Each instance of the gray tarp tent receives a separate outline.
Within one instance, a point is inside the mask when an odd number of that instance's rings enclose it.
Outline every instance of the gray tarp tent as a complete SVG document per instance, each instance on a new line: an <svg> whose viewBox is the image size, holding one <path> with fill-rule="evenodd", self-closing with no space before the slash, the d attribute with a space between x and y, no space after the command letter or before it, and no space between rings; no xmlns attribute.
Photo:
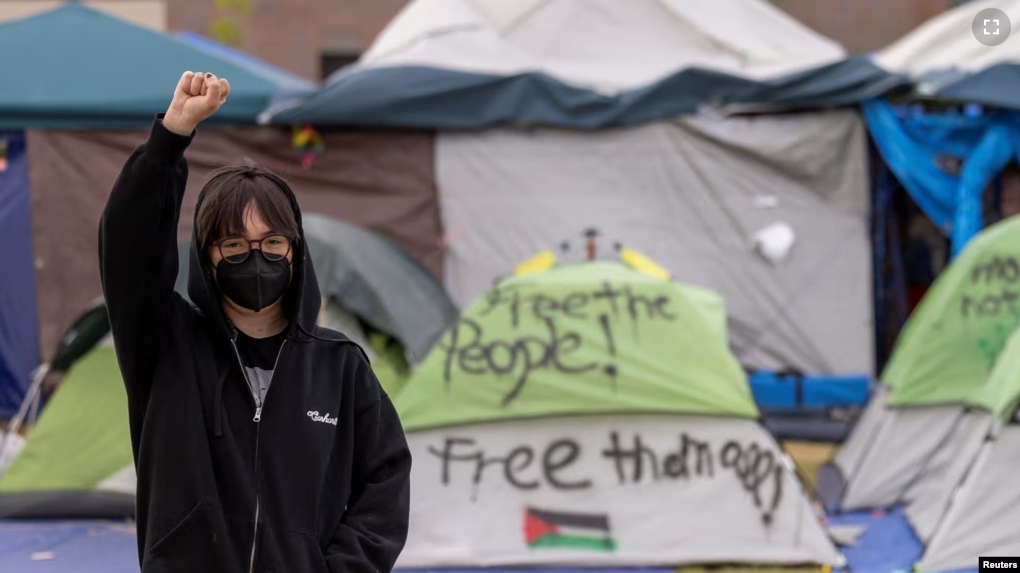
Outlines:
<svg viewBox="0 0 1020 573"><path fill-rule="evenodd" d="M390 335L400 341L410 355L412 363L422 359L433 344L456 318L457 310L443 289L420 263L395 245L376 234L356 226L318 214L305 214L303 223L324 304L331 297L345 310L363 320L375 329ZM190 241L182 241L179 246L180 266L176 289L186 296Z"/></svg>

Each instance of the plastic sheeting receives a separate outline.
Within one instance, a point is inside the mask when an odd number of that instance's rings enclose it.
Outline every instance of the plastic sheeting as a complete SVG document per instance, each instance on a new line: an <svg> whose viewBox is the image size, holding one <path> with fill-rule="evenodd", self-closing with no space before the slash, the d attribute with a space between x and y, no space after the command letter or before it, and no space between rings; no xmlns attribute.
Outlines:
<svg viewBox="0 0 1020 573"><path fill-rule="evenodd" d="M889 167L922 210L952 239L953 256L957 255L983 227L983 197L985 190L1003 168L1013 161L1020 161L1020 114L1000 112L974 116L953 115L916 114L904 109L898 109L882 101L870 100L863 105L864 116L873 139ZM962 168L958 174L948 172L940 166L949 158L962 160Z"/></svg>
<svg viewBox="0 0 1020 573"><path fill-rule="evenodd" d="M31 382L31 373L40 360L34 257L33 252L28 167L24 134L20 132L0 132L0 342L0 418L13 416L18 409Z"/></svg>

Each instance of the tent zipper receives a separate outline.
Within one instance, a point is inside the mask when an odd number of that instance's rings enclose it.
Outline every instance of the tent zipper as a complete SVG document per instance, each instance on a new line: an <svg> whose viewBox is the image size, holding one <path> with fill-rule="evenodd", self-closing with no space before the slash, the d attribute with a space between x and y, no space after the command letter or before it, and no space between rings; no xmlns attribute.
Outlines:
<svg viewBox="0 0 1020 573"><path fill-rule="evenodd" d="M260 512L260 498L258 490L258 462L261 412L264 405L264 400L260 402L256 399L239 353L237 342L238 332L236 328L232 327L232 336L231 341L237 361L250 392L255 406L255 413L253 421L256 425L256 436L253 467L253 475L255 479L255 512L253 536L249 561L248 573L254 573L254 569ZM286 339L281 344L274 363L273 373L270 377L269 387L272 388L272 381L275 376L276 370ZM268 397L268 389L265 396Z"/></svg>

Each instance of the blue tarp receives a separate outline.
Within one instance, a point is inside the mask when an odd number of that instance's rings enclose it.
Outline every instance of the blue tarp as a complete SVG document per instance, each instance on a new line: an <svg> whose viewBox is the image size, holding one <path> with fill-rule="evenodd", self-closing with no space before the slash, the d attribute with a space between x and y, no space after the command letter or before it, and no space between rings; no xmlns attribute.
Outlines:
<svg viewBox="0 0 1020 573"><path fill-rule="evenodd" d="M1020 65L1013 63L1001 63L967 75L948 84L938 90L938 95L944 98L957 101L971 102L994 107L1020 111Z"/></svg>
<svg viewBox="0 0 1020 573"><path fill-rule="evenodd" d="M866 405L871 389L871 379L866 376L816 376L784 375L766 371L757 371L749 377L749 383L757 405L763 410L822 410L834 408L861 407Z"/></svg>
<svg viewBox="0 0 1020 573"><path fill-rule="evenodd" d="M0 418L13 416L20 405L30 384L32 371L39 364L40 356L34 260L33 254L28 167L23 132L0 132L0 246L0 351Z"/></svg>
<svg viewBox="0 0 1020 573"><path fill-rule="evenodd" d="M37 573L138 573L137 543L134 526L124 523L96 521L2 521L0 525L0 572ZM675 573L673 568L615 568L609 569L548 567L544 568L476 568L454 569L396 569L397 573L403 572L458 573L594 573L624 572L629 573Z"/></svg>
<svg viewBox="0 0 1020 573"><path fill-rule="evenodd" d="M899 108L879 100L870 100L863 105L864 115L870 132L887 165L922 210L951 238L953 255L958 254L983 227L983 195L986 188L1009 163L1020 160L1020 113L1006 112L993 112L977 115L916 113L910 108ZM958 174L948 172L941 166L943 158L962 160L962 168Z"/></svg>
<svg viewBox="0 0 1020 573"><path fill-rule="evenodd" d="M0 521L0 571L31 573L138 573L136 536L132 524L104 521ZM876 515L869 512L859 512L830 517L830 523L842 525L862 525L867 528L856 546L843 548L851 573L880 573L909 572L922 555L923 547L914 534L902 510ZM531 568L397 569L397 573L407 572L458 573L606 573L610 571L632 573L674 573L674 568L614 568L610 569L546 567Z"/></svg>
<svg viewBox="0 0 1020 573"><path fill-rule="evenodd" d="M139 569L135 526L124 523L97 521L2 521L0 525L0 571L24 573L138 573Z"/></svg>
<svg viewBox="0 0 1020 573"><path fill-rule="evenodd" d="M576 129L594 129L639 124L695 112L704 105L744 104L788 108L853 105L903 84L903 79L879 68L866 58L855 58L769 81L758 82L710 70L691 68L679 71L651 85L616 95L607 95L572 85L543 73L525 73L509 76L475 73L424 66L348 67L333 74L322 88L299 105L273 106L260 116L260 122L452 130L477 130L499 125L552 126Z"/></svg>
<svg viewBox="0 0 1020 573"><path fill-rule="evenodd" d="M830 516L829 521L830 525L862 526L866 528L855 546L841 548L852 573L890 573L911 571L915 563L919 561L923 553L924 547L914 533L902 507L889 512L871 512L865 511L848 513L837 516Z"/></svg>

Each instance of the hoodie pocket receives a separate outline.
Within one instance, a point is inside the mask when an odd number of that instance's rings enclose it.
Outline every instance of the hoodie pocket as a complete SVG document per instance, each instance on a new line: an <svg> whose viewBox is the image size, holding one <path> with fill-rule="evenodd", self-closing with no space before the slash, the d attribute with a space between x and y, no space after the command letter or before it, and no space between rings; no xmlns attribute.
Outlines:
<svg viewBox="0 0 1020 573"><path fill-rule="evenodd" d="M146 573L192 572L207 570L226 571L231 570L230 556L225 522L218 508L218 504L207 498L197 503L181 521L151 546L146 555L142 569Z"/></svg>
<svg viewBox="0 0 1020 573"><path fill-rule="evenodd" d="M315 536L306 533L284 530L282 535L286 548L286 568L280 570L314 573L329 573L329 568L324 555Z"/></svg>

